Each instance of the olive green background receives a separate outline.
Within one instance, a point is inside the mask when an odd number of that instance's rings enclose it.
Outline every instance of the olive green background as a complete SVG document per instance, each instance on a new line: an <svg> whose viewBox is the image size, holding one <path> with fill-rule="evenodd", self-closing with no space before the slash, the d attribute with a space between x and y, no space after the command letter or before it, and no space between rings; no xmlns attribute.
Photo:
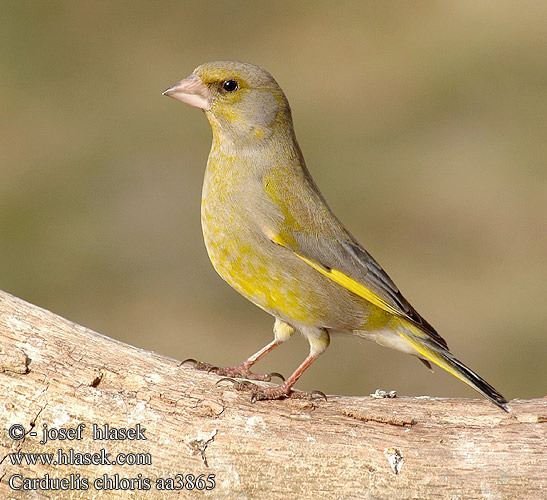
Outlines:
<svg viewBox="0 0 547 500"><path fill-rule="evenodd" d="M161 96L161 92L205 61L234 58L259 64L274 75L291 101L297 134L311 172L334 211L388 272L414 306L437 328L456 354L509 398L541 397L546 393L547 255L547 3L490 1L404 2L230 2L194 1L68 2L2 1L0 21L0 288L110 336L180 359L191 357L223 365L237 363L271 340L272 319L222 283L209 263L201 237L199 214L201 184L210 142L210 127L200 111ZM476 396L470 389L438 369L432 376L415 358L347 337L335 337L326 353L303 377L297 387L351 395L369 394L379 387L402 395ZM280 371L288 376L308 352L306 342L299 335L258 364L257 371Z"/></svg>

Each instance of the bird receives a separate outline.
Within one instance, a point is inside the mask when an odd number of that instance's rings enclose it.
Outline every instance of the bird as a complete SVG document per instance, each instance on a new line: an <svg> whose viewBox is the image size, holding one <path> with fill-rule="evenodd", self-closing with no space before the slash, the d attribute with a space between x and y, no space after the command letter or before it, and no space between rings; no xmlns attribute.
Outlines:
<svg viewBox="0 0 547 500"><path fill-rule="evenodd" d="M331 334L342 333L374 341L381 345L415 356L431 369L431 363L442 368L477 391L499 408L508 412L507 401L500 393L451 353L446 342L405 298L390 277L333 213L309 172L295 134L290 105L281 87L267 71L253 64L235 61L216 61L199 65L191 75L165 90L162 94L203 110L212 130L212 143L205 172L201 202L201 225L205 244L212 266L228 284L254 304L274 317L273 341L238 365L223 368L189 359L197 369L214 370L219 375L247 379L236 387L250 389L252 401L310 397L321 392L307 393L292 388L304 372L329 346ZM298 330L309 342L310 350L305 359L286 380L278 373L260 374L250 371L253 365L273 349L290 338ZM271 380L274 375L283 379L279 385L260 387L249 380Z"/></svg>

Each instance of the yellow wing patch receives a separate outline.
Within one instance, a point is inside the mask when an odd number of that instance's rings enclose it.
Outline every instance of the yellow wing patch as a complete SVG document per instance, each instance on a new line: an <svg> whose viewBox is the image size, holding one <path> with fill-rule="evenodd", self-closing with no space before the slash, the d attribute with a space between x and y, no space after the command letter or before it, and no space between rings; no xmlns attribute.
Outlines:
<svg viewBox="0 0 547 500"><path fill-rule="evenodd" d="M475 386L458 371L454 365L450 363L440 354L415 338L398 330L398 334L411 344L414 349L420 354L427 359L448 372L471 387L475 388ZM423 332L416 329L414 333L420 332L423 337Z"/></svg>
<svg viewBox="0 0 547 500"><path fill-rule="evenodd" d="M378 307L394 315L399 316L403 315L400 311L391 305L368 288L360 283L354 280L345 274L335 269L327 268L313 260L306 257L291 249L295 255L307 264L320 273L352 292ZM283 238L280 234L273 235L270 231L266 231L271 240L281 246L287 247Z"/></svg>
<svg viewBox="0 0 547 500"><path fill-rule="evenodd" d="M326 276L335 282L371 303L380 308L394 315L400 316L401 312L392 306L365 286L359 283L338 270L323 267L312 260L296 252L292 252L298 257L320 273Z"/></svg>

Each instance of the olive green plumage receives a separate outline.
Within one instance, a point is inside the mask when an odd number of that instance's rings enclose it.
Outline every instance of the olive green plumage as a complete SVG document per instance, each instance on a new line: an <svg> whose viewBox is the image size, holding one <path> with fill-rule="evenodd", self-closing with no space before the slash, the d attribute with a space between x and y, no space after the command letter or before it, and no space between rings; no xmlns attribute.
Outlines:
<svg viewBox="0 0 547 500"><path fill-rule="evenodd" d="M201 218L205 243L211 262L221 277L240 293L276 318L274 342L237 367L222 372L240 377L250 375L249 368L268 351L289 337L296 328L310 341L310 356L282 386L262 390L255 388L256 399L275 398L294 394L292 386L307 367L329 344L329 333L338 332L356 335L417 356L428 365L430 361L447 370L505 410L506 401L499 393L455 358L440 335L411 306L381 267L352 236L330 210L310 175L295 136L289 104L282 90L270 74L255 65L231 61L219 61L199 66L191 76L168 89L165 94L204 110L214 133L203 186Z"/></svg>

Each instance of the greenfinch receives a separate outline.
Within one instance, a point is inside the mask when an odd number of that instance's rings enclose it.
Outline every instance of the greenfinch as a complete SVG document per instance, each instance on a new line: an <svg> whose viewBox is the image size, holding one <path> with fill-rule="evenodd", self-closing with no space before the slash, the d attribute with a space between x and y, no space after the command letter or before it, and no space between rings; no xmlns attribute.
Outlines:
<svg viewBox="0 0 547 500"><path fill-rule="evenodd" d="M250 383L242 384L251 388L253 401L306 395L292 388L302 374L329 345L331 333L351 334L418 357L429 368L434 363L469 385L503 410L508 411L504 397L451 353L446 342L426 320L413 308L379 264L356 240L332 212L308 171L294 132L290 106L280 86L268 72L255 65L232 61L218 61L200 65L191 75L166 90L163 94L203 110L211 126L213 138L204 179L201 206L201 218L204 240L212 264L221 277L242 295L275 318L273 341L237 366L226 368L195 362L198 368L216 370L220 375L270 381L272 374L255 374L249 369L262 357L290 337L297 330L307 338L310 346L309 354L291 376L279 385L262 388Z"/></svg>

